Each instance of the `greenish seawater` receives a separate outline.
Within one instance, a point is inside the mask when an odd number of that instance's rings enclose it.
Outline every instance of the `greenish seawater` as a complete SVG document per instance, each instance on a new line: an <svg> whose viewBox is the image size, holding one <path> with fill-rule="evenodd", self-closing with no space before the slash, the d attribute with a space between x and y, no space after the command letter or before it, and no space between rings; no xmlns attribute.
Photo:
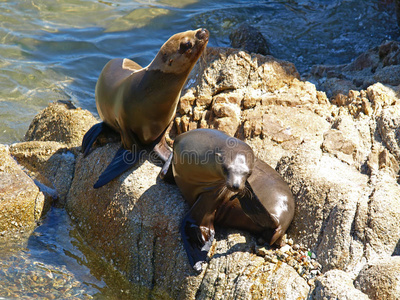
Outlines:
<svg viewBox="0 0 400 300"><path fill-rule="evenodd" d="M128 57L146 66L153 58L162 44L174 33L205 26L211 33L209 46L229 46L229 34L233 28L242 22L246 22L260 30L269 42L271 52L275 57L293 62L301 73L306 73L313 64L339 64L349 62L362 52L388 39L399 40L399 30L396 24L393 2L387 0L290 0L260 1L240 0L231 1L200 0L143 0L139 1L123 0L116 1L86 0L0 0L0 143L7 144L21 141L33 117L50 102L61 99L70 100L77 106L87 109L96 114L94 90L99 73L107 61L116 57ZM13 247L0 247L0 300L6 289L13 285L23 292L24 299L32 299L36 280L45 287L48 279L62 285L47 289L69 290L78 299L85 299L90 295L100 299L125 299L126 283L85 245L64 210L54 208L30 238L27 244Z"/></svg>
<svg viewBox="0 0 400 300"><path fill-rule="evenodd" d="M335 64L349 62L360 53L386 40L399 38L393 6L390 1L324 0L257 1L241 0L232 1L188 0L97 1L93 0L2 0L0 4L0 143L10 143L22 140L33 116L50 102L60 99L70 99L77 105L95 113L94 88L99 74L106 61L116 57L127 57L135 60L142 65L148 64L166 39L174 33L205 26L211 33L210 46L228 46L230 29L243 22L247 22L260 30L269 41L272 54L276 57L294 62L301 72L305 72L314 64Z"/></svg>

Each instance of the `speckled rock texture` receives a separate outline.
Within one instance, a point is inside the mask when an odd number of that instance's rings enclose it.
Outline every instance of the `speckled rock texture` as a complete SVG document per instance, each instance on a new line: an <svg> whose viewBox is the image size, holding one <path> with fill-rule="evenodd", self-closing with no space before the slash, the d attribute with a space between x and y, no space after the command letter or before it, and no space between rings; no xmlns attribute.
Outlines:
<svg viewBox="0 0 400 300"><path fill-rule="evenodd" d="M60 101L51 104L33 119L25 136L25 141L51 141L60 142L69 146L70 147L76 147L81 145L82 138L89 128L97 122L94 116L89 112L75 107L70 101Z"/></svg>
<svg viewBox="0 0 400 300"><path fill-rule="evenodd" d="M355 286L370 297L372 299L381 299L394 300L400 299L400 256L394 256L392 257L388 257L376 260L366 265L361 271L355 281Z"/></svg>
<svg viewBox="0 0 400 300"><path fill-rule="evenodd" d="M91 187L111 160L120 144L116 142L98 143L85 159L76 147L79 142L63 142L48 132L46 141L58 142L48 149L44 144L12 145L13 155L26 165L41 171L59 194L64 194L66 208L89 244L130 280L138 297L157 299L348 299L352 297L378 299L381 292L395 281L394 270L399 265L400 245L400 189L398 179L400 152L400 101L399 97L400 81L365 81L359 86L355 80L345 96L329 100L324 91L320 91L310 82L302 80L293 64L265 56L232 49L210 48L195 68L182 95L176 118L167 136L171 144L176 135L195 128L216 128L243 139L251 145L257 155L275 168L289 184L296 201L296 210L293 222L288 231L288 238L310 253L299 258L304 263L309 255L320 264L322 273L314 272L315 278L309 278L293 261L280 255L260 255L255 237L248 233L235 230L217 229L217 237L210 251L210 260L201 274L197 274L189 267L178 229L182 217L188 209L177 187L163 182L157 177L161 165L146 156L138 165L98 190ZM54 112L68 120L87 112L55 104L31 125L35 128L58 128L57 122L66 129L69 121L55 121ZM383 65L386 60L395 67L395 46L389 43L371 50L364 55L370 59L351 63L354 70L369 68L368 64ZM87 117L85 125L78 122L70 123L81 127L66 131L84 133L94 122L94 117ZM53 168L45 162L55 155L70 157ZM387 68L387 76L396 69ZM73 165L73 173L65 166ZM391 262L392 268L385 264L386 260ZM378 50L385 55L376 56ZM46 125L49 119L53 127ZM64 138L70 141L68 132ZM68 109L66 114L57 113Z"/></svg>
<svg viewBox="0 0 400 300"><path fill-rule="evenodd" d="M67 194L70 187L74 173L75 157L81 151L76 147L80 147L83 136L91 126L98 122L94 116L88 111L77 108L71 103L67 101L61 101L51 104L36 116L32 122L25 136L26 142L19 143L11 145L9 149L11 154L24 168L31 178L33 178L44 193L57 200L55 203L60 206L64 206Z"/></svg>
<svg viewBox="0 0 400 300"><path fill-rule="evenodd" d="M45 210L51 206L45 200L44 195L35 184L33 180L26 175L10 154L7 147L0 145L0 233L0 237L11 237L15 236L16 238L25 236L33 230Z"/></svg>
<svg viewBox="0 0 400 300"><path fill-rule="evenodd" d="M332 270L327 272L322 276L317 279L315 284L315 288L312 294L312 298L317 299L328 299L347 300L351 300L355 299L360 300L366 300L370 299L368 296L355 287L353 283L353 279L346 272L339 270Z"/></svg>

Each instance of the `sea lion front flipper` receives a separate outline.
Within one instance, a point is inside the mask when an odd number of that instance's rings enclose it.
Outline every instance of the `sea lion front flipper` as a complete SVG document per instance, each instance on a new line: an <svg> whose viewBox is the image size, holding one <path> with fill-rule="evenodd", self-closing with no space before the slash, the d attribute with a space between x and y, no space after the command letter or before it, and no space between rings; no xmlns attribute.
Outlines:
<svg viewBox="0 0 400 300"><path fill-rule="evenodd" d="M91 147L96 140L99 135L105 130L107 126L105 122L101 122L92 126L86 133L83 138L82 143L82 150L84 154L84 158L85 157L89 154L90 150Z"/></svg>
<svg viewBox="0 0 400 300"><path fill-rule="evenodd" d="M190 210L185 216L181 223L180 230L185 249L189 260L189 262L193 269L200 273L202 270L202 263L206 261L208 253L211 247L214 237L214 233L210 234L209 238L208 240L204 240L200 226L196 224L195 220L191 216Z"/></svg>
<svg viewBox="0 0 400 300"><path fill-rule="evenodd" d="M214 226L215 212L220 202L214 191L202 193L186 215L183 220L180 229L185 248L191 265L196 271L201 272L202 270L202 263L206 261L208 253L211 247L215 234Z"/></svg>
<svg viewBox="0 0 400 300"><path fill-rule="evenodd" d="M121 147L117 152L110 164L109 164L105 170L99 177L98 181L94 184L94 188L99 188L106 184L127 170L132 167L137 163L138 163L142 153L141 151L132 152Z"/></svg>

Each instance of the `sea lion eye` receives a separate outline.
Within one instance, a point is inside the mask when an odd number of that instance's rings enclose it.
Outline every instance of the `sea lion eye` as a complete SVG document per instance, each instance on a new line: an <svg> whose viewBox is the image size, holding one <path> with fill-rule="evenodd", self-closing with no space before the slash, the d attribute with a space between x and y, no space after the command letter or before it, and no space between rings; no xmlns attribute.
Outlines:
<svg viewBox="0 0 400 300"><path fill-rule="evenodd" d="M188 42L184 42L180 44L179 53L183 54L183 53L192 48L192 44L191 41L186 41Z"/></svg>
<svg viewBox="0 0 400 300"><path fill-rule="evenodd" d="M227 167L223 165L222 168L223 174L226 175L228 174L228 168Z"/></svg>

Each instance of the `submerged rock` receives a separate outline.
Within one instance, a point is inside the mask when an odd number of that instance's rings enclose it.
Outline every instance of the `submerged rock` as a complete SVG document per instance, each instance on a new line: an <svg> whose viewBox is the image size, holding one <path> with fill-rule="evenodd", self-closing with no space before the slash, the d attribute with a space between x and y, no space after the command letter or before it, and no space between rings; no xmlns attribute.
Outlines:
<svg viewBox="0 0 400 300"><path fill-rule="evenodd" d="M243 23L231 32L229 38L231 42L231 47L240 49L245 50L251 53L258 53L264 55L269 55L270 53L269 47L267 42L265 38L260 31L259 31L254 27L249 24Z"/></svg>

